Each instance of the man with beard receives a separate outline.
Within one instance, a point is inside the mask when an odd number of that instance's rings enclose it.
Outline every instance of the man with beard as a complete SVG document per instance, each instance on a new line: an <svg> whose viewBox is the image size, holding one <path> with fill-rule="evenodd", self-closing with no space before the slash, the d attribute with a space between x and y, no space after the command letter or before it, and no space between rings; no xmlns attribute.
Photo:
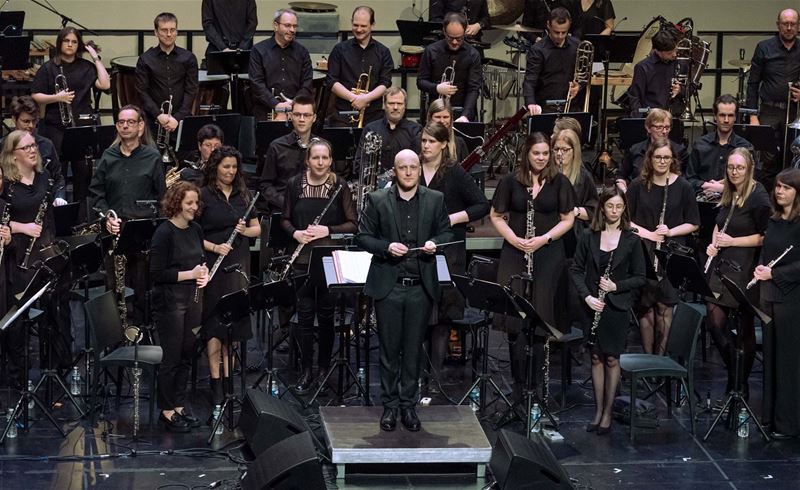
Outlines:
<svg viewBox="0 0 800 490"><path fill-rule="evenodd" d="M394 161L395 183L391 187L370 193L360 222L357 243L373 255L364 290L374 300L380 344L381 401L385 409L379 424L383 431L395 430L398 412L402 423L408 431L420 431L420 422L415 412L422 345L433 305L440 295L435 256L437 244L451 241L453 236L442 193L419 186L421 167L418 155L411 150L405 149L397 154Z"/></svg>

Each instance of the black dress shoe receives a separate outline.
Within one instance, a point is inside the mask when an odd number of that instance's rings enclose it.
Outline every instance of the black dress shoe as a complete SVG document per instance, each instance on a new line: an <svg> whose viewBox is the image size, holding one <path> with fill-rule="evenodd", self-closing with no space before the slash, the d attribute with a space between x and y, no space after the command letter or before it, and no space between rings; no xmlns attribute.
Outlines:
<svg viewBox="0 0 800 490"><path fill-rule="evenodd" d="M196 417L188 410L184 409L185 410L181 413L176 412L181 418L187 422L190 427L196 428L200 427L201 423L200 419Z"/></svg>
<svg viewBox="0 0 800 490"><path fill-rule="evenodd" d="M294 388L295 392L302 395L308 393L310 389L313 379L313 374L309 371L304 371L301 375L296 384Z"/></svg>
<svg viewBox="0 0 800 490"><path fill-rule="evenodd" d="M162 412L160 416L160 421L164 424L166 429L172 432L189 432L191 428L186 420L181 417L177 412L174 412L170 418L168 419Z"/></svg>
<svg viewBox="0 0 800 490"><path fill-rule="evenodd" d="M595 432L598 428L598 425L600 424L595 424L589 423L591 424L587 424L585 431L589 433Z"/></svg>
<svg viewBox="0 0 800 490"><path fill-rule="evenodd" d="M396 428L397 413L397 409L391 408L385 408L382 416L380 420L380 426L381 430L386 431L392 431Z"/></svg>
<svg viewBox="0 0 800 490"><path fill-rule="evenodd" d="M421 425L414 408L410 407L401 409L401 419L402 423L406 429L412 432L415 432L420 430Z"/></svg>
<svg viewBox="0 0 800 490"><path fill-rule="evenodd" d="M599 436L603 436L608 434L611 432L611 428L610 424L608 427L603 427L598 425L596 430L596 434Z"/></svg>

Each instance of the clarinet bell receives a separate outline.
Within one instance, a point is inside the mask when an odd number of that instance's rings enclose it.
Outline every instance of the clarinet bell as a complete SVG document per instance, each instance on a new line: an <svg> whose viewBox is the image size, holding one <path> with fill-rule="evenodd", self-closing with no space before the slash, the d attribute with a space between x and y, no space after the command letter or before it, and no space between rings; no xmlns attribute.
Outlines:
<svg viewBox="0 0 800 490"><path fill-rule="evenodd" d="M138 344L142 338L142 332L140 328L135 326L129 325L124 331L124 335L129 342Z"/></svg>

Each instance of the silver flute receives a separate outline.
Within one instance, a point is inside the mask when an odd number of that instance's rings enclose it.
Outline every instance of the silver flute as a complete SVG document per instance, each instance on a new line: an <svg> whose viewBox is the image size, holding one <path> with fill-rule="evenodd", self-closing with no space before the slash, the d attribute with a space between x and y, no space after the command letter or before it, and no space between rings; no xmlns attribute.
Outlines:
<svg viewBox="0 0 800 490"><path fill-rule="evenodd" d="M783 253L776 258L771 261L767 264L767 267L772 268L786 255L793 249L793 245L791 245L785 249ZM758 281L758 279L754 277L751 281L747 284L746 289L751 289Z"/></svg>

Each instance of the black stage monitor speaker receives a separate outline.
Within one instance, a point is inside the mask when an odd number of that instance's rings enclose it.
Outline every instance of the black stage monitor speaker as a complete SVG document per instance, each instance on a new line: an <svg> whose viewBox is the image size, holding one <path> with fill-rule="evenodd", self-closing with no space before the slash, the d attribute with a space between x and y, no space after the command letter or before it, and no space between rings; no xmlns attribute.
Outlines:
<svg viewBox="0 0 800 490"><path fill-rule="evenodd" d="M251 463L241 482L242 490L324 490L326 487L321 468L311 436L309 432L303 432L282 440L260 454L255 461Z"/></svg>
<svg viewBox="0 0 800 490"><path fill-rule="evenodd" d="M534 489L538 490L559 489L574 489L567 474L561 467L549 448L538 438L528 439L522 435L505 430L501 430L491 456L490 463L491 470L501 490L513 490Z"/></svg>
<svg viewBox="0 0 800 490"><path fill-rule="evenodd" d="M243 404L240 420L240 427L256 459L263 452L275 444L289 437L309 430L305 421L295 410L291 405L264 392L248 388Z"/></svg>

